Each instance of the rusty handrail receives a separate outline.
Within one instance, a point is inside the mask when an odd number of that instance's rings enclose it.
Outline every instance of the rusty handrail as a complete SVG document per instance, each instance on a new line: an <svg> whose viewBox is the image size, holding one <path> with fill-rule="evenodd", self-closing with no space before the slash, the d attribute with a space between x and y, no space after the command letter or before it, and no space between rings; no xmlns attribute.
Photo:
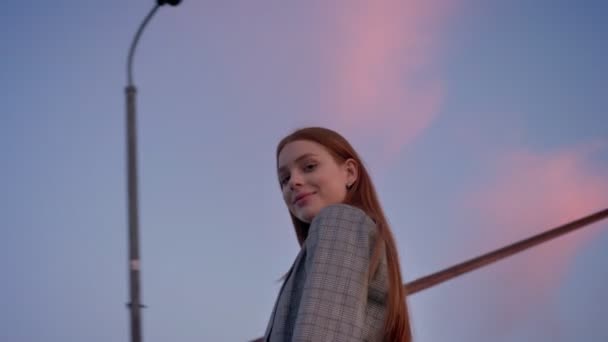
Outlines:
<svg viewBox="0 0 608 342"><path fill-rule="evenodd" d="M474 270L495 262L560 236L576 230L601 220L608 217L608 209L603 210L539 234L477 257L415 280L404 285L407 294L410 295L459 276L463 274Z"/></svg>

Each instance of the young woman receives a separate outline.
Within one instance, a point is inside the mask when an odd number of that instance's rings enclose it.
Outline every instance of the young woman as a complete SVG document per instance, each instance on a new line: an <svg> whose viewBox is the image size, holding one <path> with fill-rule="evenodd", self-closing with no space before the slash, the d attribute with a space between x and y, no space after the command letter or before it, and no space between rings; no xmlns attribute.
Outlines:
<svg viewBox="0 0 608 342"><path fill-rule="evenodd" d="M319 127L311 127L297 130L280 141L276 153L278 178L283 197L289 211L301 249L285 278L274 308L263 340L271 342L296 341L344 341L389 341L410 342L412 338L397 249L371 180L360 158L346 139L334 131Z"/></svg>

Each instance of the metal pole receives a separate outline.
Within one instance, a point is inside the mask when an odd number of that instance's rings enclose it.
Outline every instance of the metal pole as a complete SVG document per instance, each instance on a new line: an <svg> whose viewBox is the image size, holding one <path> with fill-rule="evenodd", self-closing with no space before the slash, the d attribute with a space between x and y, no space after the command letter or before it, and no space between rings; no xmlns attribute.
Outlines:
<svg viewBox="0 0 608 342"><path fill-rule="evenodd" d="M477 269L505 258L563 235L584 227L608 217L608 208L600 211L577 220L552 229L512 244L477 257L405 284L404 286L407 294L410 295L457 277L463 274Z"/></svg>
<svg viewBox="0 0 608 342"><path fill-rule="evenodd" d="M142 305L140 295L140 268L138 230L139 230L138 199L137 164L136 111L135 102L136 90L135 86L127 86L126 91L126 95L127 115L126 119L127 131L127 161L128 193L129 253L129 272L130 294L130 301L127 305L130 310L131 332L131 342L142 342L141 325L141 316L140 309Z"/></svg>

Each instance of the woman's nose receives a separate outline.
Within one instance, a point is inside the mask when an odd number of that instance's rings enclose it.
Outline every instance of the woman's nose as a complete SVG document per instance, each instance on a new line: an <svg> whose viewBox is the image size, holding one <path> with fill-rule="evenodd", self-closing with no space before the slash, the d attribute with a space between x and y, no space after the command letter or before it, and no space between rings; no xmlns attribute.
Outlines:
<svg viewBox="0 0 608 342"><path fill-rule="evenodd" d="M293 172L290 176L289 182L289 186L292 190L296 188L297 187L302 185L302 179L301 175L297 172Z"/></svg>

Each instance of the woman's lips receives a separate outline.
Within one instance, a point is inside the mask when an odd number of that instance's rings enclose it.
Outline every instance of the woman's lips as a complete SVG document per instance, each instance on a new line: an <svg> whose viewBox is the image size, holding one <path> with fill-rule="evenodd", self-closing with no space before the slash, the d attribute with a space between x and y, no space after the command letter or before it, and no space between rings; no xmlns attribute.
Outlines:
<svg viewBox="0 0 608 342"><path fill-rule="evenodd" d="M314 193L309 193L302 195L304 196L297 197L297 199L294 203L295 205L299 205L301 204L312 195L315 193L313 192Z"/></svg>

